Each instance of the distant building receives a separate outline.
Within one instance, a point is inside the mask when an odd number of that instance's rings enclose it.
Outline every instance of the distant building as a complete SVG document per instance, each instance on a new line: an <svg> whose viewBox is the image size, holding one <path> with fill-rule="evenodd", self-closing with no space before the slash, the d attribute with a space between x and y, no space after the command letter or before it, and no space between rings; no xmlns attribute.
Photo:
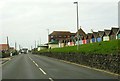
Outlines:
<svg viewBox="0 0 120 81"><path fill-rule="evenodd" d="M72 33L68 31L54 31L50 34L49 35L49 39L48 48L55 48L67 46L72 46L80 44L81 46L81 44L85 44L97 42L106 41L117 39L120 39L120 28L111 28L111 30L107 30L95 32L92 30L92 33L90 33L86 34L82 29L81 27L76 33ZM77 36L78 33L78 38Z"/></svg>
<svg viewBox="0 0 120 81"><path fill-rule="evenodd" d="M51 47L53 44L56 47L58 43L58 47L63 47L66 46L68 42L71 41L69 40L71 37L74 37L74 33L72 33L68 31L54 31L51 34L49 34L49 49L50 47L53 48ZM51 46L50 45L51 45Z"/></svg>
<svg viewBox="0 0 120 81"><path fill-rule="evenodd" d="M99 37L99 33L97 32L93 32L94 39L93 37L92 42L99 42L100 41Z"/></svg>
<svg viewBox="0 0 120 81"><path fill-rule="evenodd" d="M87 36L87 43L92 43L94 41L91 41L95 38L94 37L92 33L88 33Z"/></svg>
<svg viewBox="0 0 120 81"><path fill-rule="evenodd" d="M86 34L82 29L81 27L78 31L78 32L77 31L75 36L76 42L75 41L76 45L78 44L77 39L77 33L78 33L79 43L80 44L86 44L87 42L86 37L88 36Z"/></svg>
<svg viewBox="0 0 120 81"><path fill-rule="evenodd" d="M99 35L97 39L98 43L99 42L103 41L103 37L105 33L104 31L98 31L98 35Z"/></svg>
<svg viewBox="0 0 120 81"><path fill-rule="evenodd" d="M120 27L117 33L117 39L120 39Z"/></svg>
<svg viewBox="0 0 120 81"><path fill-rule="evenodd" d="M114 40L117 39L117 35L119 28L112 28L111 31L110 36L110 40Z"/></svg>
<svg viewBox="0 0 120 81"><path fill-rule="evenodd" d="M9 45L7 44L0 44L0 51L7 51L9 49Z"/></svg>
<svg viewBox="0 0 120 81"><path fill-rule="evenodd" d="M37 50L38 48L38 51L45 49L48 49L48 45L41 45L39 46L38 46Z"/></svg>
<svg viewBox="0 0 120 81"><path fill-rule="evenodd" d="M103 37L103 41L109 41L110 40L110 36L111 30L104 30L105 33Z"/></svg>

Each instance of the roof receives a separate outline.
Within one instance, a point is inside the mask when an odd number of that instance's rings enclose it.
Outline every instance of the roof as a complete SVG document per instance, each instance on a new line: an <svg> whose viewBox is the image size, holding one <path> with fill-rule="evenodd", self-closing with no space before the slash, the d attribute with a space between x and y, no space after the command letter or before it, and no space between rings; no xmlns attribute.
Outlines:
<svg viewBox="0 0 120 81"><path fill-rule="evenodd" d="M82 35L82 36L86 36L86 33L80 28L78 31L78 33ZM77 35L77 32L76 33Z"/></svg>
<svg viewBox="0 0 120 81"><path fill-rule="evenodd" d="M107 34L107 36L110 35L111 31L112 30L104 30L106 36Z"/></svg>
<svg viewBox="0 0 120 81"><path fill-rule="evenodd" d="M40 47L48 47L48 45L39 45L41 46L37 46Z"/></svg>
<svg viewBox="0 0 120 81"><path fill-rule="evenodd" d="M86 38L87 35L86 34L82 29L81 27L78 31L79 36L81 39ZM76 36L74 37L77 37L77 33L76 31Z"/></svg>
<svg viewBox="0 0 120 81"><path fill-rule="evenodd" d="M119 29L120 28L113 28L111 29L114 34L118 34L117 33Z"/></svg>
<svg viewBox="0 0 120 81"><path fill-rule="evenodd" d="M62 35L60 36L66 35L70 35L72 34L68 31L54 31L50 34L48 35L58 35L56 36Z"/></svg>
<svg viewBox="0 0 120 81"><path fill-rule="evenodd" d="M93 34L92 33L88 33L87 36L89 39L92 38Z"/></svg>
<svg viewBox="0 0 120 81"><path fill-rule="evenodd" d="M71 36L75 36L77 34L75 33L71 33L70 32Z"/></svg>
<svg viewBox="0 0 120 81"><path fill-rule="evenodd" d="M9 45L7 44L0 44L0 50L8 50Z"/></svg>
<svg viewBox="0 0 120 81"><path fill-rule="evenodd" d="M120 34L120 27L117 33L118 34Z"/></svg>
<svg viewBox="0 0 120 81"><path fill-rule="evenodd" d="M99 35L98 32L93 32L93 35L96 39Z"/></svg>
<svg viewBox="0 0 120 81"><path fill-rule="evenodd" d="M98 33L100 37L104 36L105 32L103 31L98 31Z"/></svg>

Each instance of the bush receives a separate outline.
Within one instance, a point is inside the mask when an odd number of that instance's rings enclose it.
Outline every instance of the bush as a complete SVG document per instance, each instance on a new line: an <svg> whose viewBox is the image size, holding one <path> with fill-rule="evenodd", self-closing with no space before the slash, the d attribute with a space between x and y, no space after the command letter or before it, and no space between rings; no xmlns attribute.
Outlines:
<svg viewBox="0 0 120 81"><path fill-rule="evenodd" d="M20 54L18 52L18 51L15 50L12 54L12 56Z"/></svg>
<svg viewBox="0 0 120 81"><path fill-rule="evenodd" d="M10 56L10 52L6 51L2 51L2 58L9 57Z"/></svg>

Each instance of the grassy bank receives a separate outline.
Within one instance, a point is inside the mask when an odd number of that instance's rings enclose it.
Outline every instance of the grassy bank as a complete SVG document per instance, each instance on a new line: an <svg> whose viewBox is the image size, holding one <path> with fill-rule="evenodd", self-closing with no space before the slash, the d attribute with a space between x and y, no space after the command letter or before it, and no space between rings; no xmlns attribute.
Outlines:
<svg viewBox="0 0 120 81"><path fill-rule="evenodd" d="M60 48L49 49L50 52L56 52L54 53L58 52L65 53L70 53L68 52L72 53L70 52L79 53L92 53L90 54L94 53L97 54L95 53L100 54L118 54L116 53L120 52L120 40L114 40L110 41L103 41L99 43L93 43L81 45L79 46L79 50L77 50L77 46L72 46ZM48 52L48 50L42 50L39 52Z"/></svg>

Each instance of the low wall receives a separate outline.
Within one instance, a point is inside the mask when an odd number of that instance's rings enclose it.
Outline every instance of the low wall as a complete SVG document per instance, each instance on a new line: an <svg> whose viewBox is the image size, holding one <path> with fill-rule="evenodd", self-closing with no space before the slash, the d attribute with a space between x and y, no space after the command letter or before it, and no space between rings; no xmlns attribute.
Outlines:
<svg viewBox="0 0 120 81"><path fill-rule="evenodd" d="M71 53L55 53L47 52L45 53L40 53L40 55L45 55L46 56L55 58L64 60L80 64L96 68L108 71L115 73L120 74L120 55L118 54L85 54Z"/></svg>

